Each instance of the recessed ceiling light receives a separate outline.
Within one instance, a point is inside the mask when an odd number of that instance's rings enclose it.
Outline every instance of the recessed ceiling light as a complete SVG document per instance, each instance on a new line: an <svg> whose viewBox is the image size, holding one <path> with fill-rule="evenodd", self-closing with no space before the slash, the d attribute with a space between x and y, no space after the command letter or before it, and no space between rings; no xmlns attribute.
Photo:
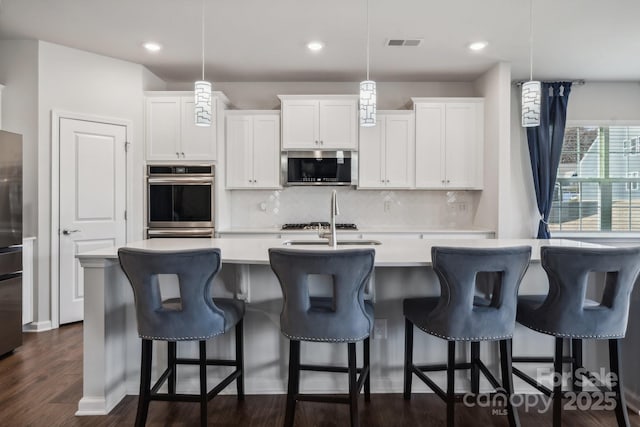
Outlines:
<svg viewBox="0 0 640 427"><path fill-rule="evenodd" d="M468 48L473 51L480 51L487 47L488 46L488 42L484 41L478 41L470 44L469 44Z"/></svg>
<svg viewBox="0 0 640 427"><path fill-rule="evenodd" d="M163 47L159 44L154 42L147 42L143 44L143 47L150 52L157 52L161 50L162 48Z"/></svg>
<svg viewBox="0 0 640 427"><path fill-rule="evenodd" d="M312 41L314 42L310 42L307 44L307 48L312 51L319 51L323 49L324 45L322 42L316 41Z"/></svg>

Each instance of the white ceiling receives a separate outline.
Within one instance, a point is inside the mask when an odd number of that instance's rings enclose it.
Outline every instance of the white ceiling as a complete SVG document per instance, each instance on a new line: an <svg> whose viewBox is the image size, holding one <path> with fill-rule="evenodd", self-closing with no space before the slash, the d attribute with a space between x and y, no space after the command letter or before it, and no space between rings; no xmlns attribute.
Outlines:
<svg viewBox="0 0 640 427"><path fill-rule="evenodd" d="M215 81L357 81L365 78L366 0L206 0L206 78ZM466 81L474 79L498 61L511 62L513 80L529 78L529 0L370 0L371 44L371 78L380 81ZM192 81L200 76L200 20L201 0L0 0L0 39L38 39L143 64L164 80L171 82ZM534 77L540 79L570 79L639 81L640 77L640 0L534 0ZM388 38L424 38L421 47L384 47ZM149 55L140 45L151 39L165 46L161 52ZM468 43L480 39L490 43L483 53L471 53L467 48ZM304 47L310 40L321 40L327 45L321 53L311 53Z"/></svg>

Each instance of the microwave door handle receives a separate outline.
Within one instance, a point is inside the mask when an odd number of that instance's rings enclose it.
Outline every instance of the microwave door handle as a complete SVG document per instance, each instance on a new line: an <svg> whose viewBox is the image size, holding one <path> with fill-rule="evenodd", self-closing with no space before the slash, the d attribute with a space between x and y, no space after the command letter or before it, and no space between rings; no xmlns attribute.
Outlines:
<svg viewBox="0 0 640 427"><path fill-rule="evenodd" d="M213 177L169 177L165 178L155 177L149 177L147 181L150 184L213 184Z"/></svg>

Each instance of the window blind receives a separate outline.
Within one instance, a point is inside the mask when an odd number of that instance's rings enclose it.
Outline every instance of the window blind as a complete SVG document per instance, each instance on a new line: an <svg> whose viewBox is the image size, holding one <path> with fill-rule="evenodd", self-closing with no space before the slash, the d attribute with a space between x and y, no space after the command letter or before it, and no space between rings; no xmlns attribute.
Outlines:
<svg viewBox="0 0 640 427"><path fill-rule="evenodd" d="M565 134L549 221L550 231L640 231L640 126L567 126Z"/></svg>

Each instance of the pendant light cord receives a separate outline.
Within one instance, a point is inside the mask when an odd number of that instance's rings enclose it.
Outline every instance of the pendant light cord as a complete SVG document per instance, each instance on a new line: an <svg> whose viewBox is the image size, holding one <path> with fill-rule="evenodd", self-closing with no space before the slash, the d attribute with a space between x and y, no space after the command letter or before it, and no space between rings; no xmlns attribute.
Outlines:
<svg viewBox="0 0 640 427"><path fill-rule="evenodd" d="M529 18L530 24L529 34L530 56L530 81L534 80L533 79L532 77L533 73L533 0L530 0L530 14Z"/></svg>
<svg viewBox="0 0 640 427"><path fill-rule="evenodd" d="M369 78L369 73L370 51L370 35L369 14L369 0L367 0L366 22L367 24L367 38L366 59L366 79L368 82Z"/></svg>
<svg viewBox="0 0 640 427"><path fill-rule="evenodd" d="M202 55L201 60L202 58L202 79L204 82L205 68L205 14L205 0L202 0L201 24L201 37Z"/></svg>

